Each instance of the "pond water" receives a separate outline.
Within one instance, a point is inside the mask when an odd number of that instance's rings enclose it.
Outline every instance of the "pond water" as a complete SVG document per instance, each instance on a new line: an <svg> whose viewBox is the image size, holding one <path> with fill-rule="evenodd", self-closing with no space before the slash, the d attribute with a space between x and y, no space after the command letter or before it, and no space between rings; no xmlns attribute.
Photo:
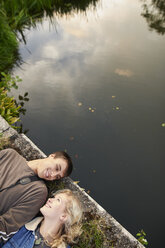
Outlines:
<svg viewBox="0 0 165 248"><path fill-rule="evenodd" d="M32 28L25 32L26 44L20 44L20 53L24 62L21 67L14 68L14 74L20 76L23 80L19 88L19 94L28 91L30 100L26 104L27 114L22 118L24 127L29 129L27 136L47 155L56 150L66 150L72 156L75 168L71 178L75 181L80 181L79 185L83 188L101 205L129 231L134 235L143 228L147 234L147 238L149 242L149 247L164 247L163 236L165 199L164 195L165 183L164 177L165 171L164 161L165 129L163 125L165 121L165 37L154 30L150 31L145 18L141 16L143 10L141 1L133 0L106 0L99 2L96 9L88 9L85 14L75 14L65 17L58 17L52 26L47 18L34 29Z"/></svg>

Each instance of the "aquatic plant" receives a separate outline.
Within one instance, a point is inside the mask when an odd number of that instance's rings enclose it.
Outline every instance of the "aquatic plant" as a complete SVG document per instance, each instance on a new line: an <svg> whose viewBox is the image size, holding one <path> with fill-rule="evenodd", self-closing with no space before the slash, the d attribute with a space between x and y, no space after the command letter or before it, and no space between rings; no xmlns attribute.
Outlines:
<svg viewBox="0 0 165 248"><path fill-rule="evenodd" d="M146 234L143 229L139 231L136 235L137 238L139 242L145 246L149 245L148 244L148 242L146 238Z"/></svg>

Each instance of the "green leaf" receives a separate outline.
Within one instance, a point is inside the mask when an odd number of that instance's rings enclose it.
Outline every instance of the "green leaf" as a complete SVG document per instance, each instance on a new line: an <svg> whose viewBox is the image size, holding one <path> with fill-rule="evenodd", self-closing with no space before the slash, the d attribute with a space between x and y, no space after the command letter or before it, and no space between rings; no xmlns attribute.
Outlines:
<svg viewBox="0 0 165 248"><path fill-rule="evenodd" d="M14 117L10 120L10 124L13 124L17 122L18 120L19 122L19 118Z"/></svg>

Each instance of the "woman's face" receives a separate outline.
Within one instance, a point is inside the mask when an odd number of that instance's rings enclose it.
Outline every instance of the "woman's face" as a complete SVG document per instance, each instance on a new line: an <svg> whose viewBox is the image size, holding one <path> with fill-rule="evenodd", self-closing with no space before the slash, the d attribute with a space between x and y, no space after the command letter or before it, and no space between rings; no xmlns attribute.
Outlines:
<svg viewBox="0 0 165 248"><path fill-rule="evenodd" d="M49 198L46 203L40 210L44 217L47 218L52 219L52 221L53 221L58 218L65 214L66 207L68 200L68 198L66 194L64 193L60 193L54 196L56 197L53 198Z"/></svg>

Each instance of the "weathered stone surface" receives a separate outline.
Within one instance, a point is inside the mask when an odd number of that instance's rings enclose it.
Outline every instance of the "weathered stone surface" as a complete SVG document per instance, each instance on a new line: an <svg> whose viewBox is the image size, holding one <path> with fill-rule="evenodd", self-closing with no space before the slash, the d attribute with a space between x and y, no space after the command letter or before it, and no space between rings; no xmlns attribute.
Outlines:
<svg viewBox="0 0 165 248"><path fill-rule="evenodd" d="M18 134L17 133L13 128L11 128L4 118L1 117L1 114L0 116L0 133L3 133L5 137L10 137L14 135L14 134Z"/></svg>
<svg viewBox="0 0 165 248"><path fill-rule="evenodd" d="M67 178L61 179L65 186L75 191L79 197L82 202L84 206L85 211L91 211L91 210L104 219L106 224L111 229L107 229L106 233L105 233L107 237L107 241L104 246L104 248L108 248L112 247L111 242L113 240L115 245L113 247L120 248L145 248L142 244L138 242L136 238L133 236L121 225L108 213L92 198L82 189L78 185L73 182L71 178ZM4 137L6 137L10 138L11 144L11 146L15 149L24 157L28 160L32 160L34 159L47 157L46 156L28 137L23 134L18 134L14 129L10 127L6 121L0 116L0 133L3 133Z"/></svg>

